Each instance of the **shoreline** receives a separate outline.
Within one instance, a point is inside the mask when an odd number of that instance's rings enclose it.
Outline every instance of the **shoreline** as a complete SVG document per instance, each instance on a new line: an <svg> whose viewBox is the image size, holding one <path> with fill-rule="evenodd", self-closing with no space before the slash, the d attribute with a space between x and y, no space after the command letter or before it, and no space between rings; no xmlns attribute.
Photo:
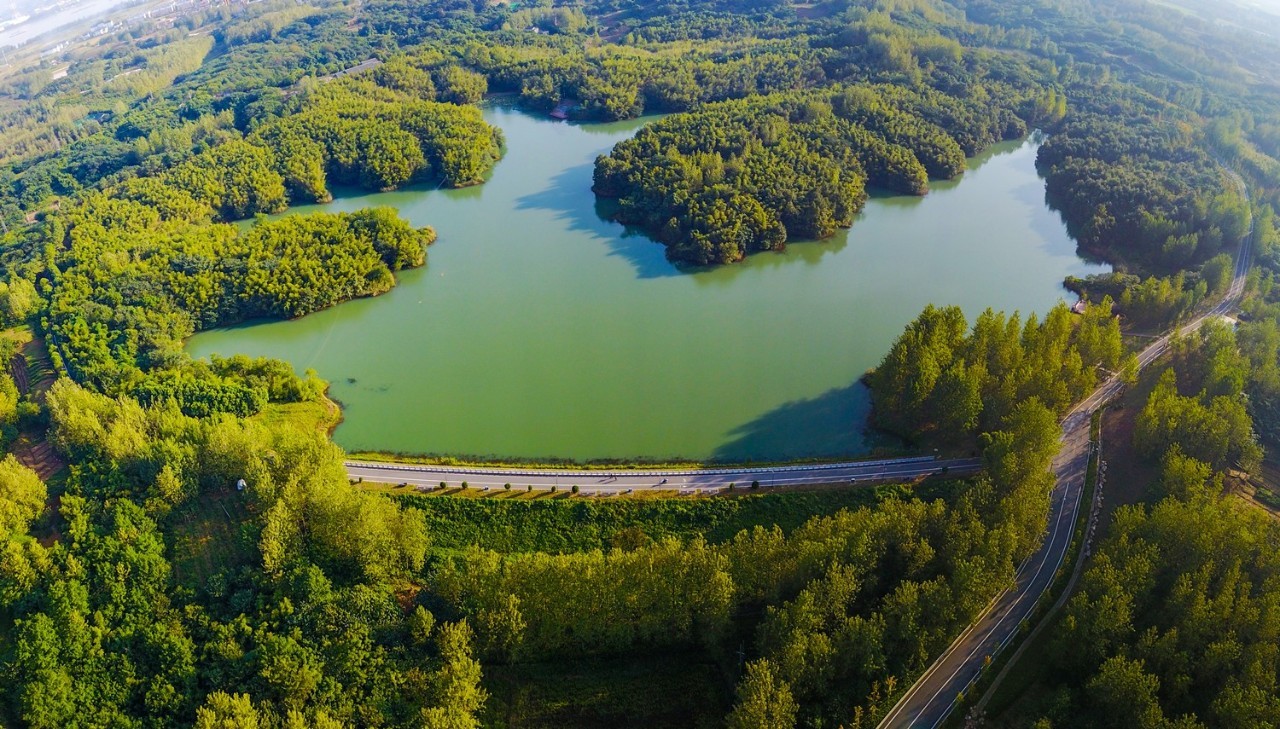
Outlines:
<svg viewBox="0 0 1280 729"><path fill-rule="evenodd" d="M723 461L683 459L592 459L581 461L569 459L500 458L438 455L419 455L394 452L361 450L346 452L345 459L349 462L356 461L374 464L389 464L476 469L527 469L573 471L645 471L657 469L665 470L752 469L792 466L816 466L925 455L906 449L879 448L865 453L841 456L749 461Z"/></svg>

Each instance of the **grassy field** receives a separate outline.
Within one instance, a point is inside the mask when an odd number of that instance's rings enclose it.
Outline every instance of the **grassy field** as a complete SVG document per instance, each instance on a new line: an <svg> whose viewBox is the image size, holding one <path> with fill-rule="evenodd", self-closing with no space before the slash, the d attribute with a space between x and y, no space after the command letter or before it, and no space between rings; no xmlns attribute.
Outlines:
<svg viewBox="0 0 1280 729"><path fill-rule="evenodd" d="M292 403L270 403L253 418L261 422L274 432L284 428L293 428L305 430L321 430L328 433L341 421L341 412L334 403L326 398L319 401Z"/></svg>
<svg viewBox="0 0 1280 729"><path fill-rule="evenodd" d="M451 490L421 494L406 488L385 487L405 504L423 511L436 550L454 550L476 545L503 552L545 551L559 553L609 548L616 539L643 536L655 539L670 536L686 539L700 534L712 542L726 541L745 528L777 525L788 532L816 515L832 514L841 509L873 505L887 498L947 498L967 489L967 481L931 479L916 485L889 485L874 487L831 486L827 488L755 494L748 489L730 494L694 497L571 497L569 492L525 491L513 486L512 491Z"/></svg>
<svg viewBox="0 0 1280 729"><path fill-rule="evenodd" d="M203 494L191 503L169 515L170 553L175 581L181 585L197 589L203 586L210 576L224 569L230 570L253 562L256 558L256 544L244 533L244 527L250 520L245 495L234 491Z"/></svg>
<svg viewBox="0 0 1280 729"><path fill-rule="evenodd" d="M732 678L726 678L723 671L700 654L671 654L655 657L637 656L600 661L486 666L484 684L491 695L484 717L485 726L506 729L559 729L566 726L584 729L719 729L732 705Z"/></svg>
<svg viewBox="0 0 1280 729"><path fill-rule="evenodd" d="M25 325L26 324L8 328L0 331L0 337L14 342L19 347L33 340L33 334L29 326Z"/></svg>
<svg viewBox="0 0 1280 729"><path fill-rule="evenodd" d="M1159 478L1159 464L1145 458L1134 450L1132 443L1137 418L1158 381L1164 367L1156 366L1145 370L1136 384L1128 389L1118 400L1105 411L1102 426L1102 443L1103 459L1107 465L1102 512L1100 516L1097 540L1101 541L1105 536L1115 511L1120 506L1151 502L1155 495L1154 490Z"/></svg>
<svg viewBox="0 0 1280 729"><path fill-rule="evenodd" d="M46 343L43 339L33 339L28 331L27 335L28 340L23 346L21 350L27 360L28 378L37 397L43 397L43 395L58 377L57 373L53 366Z"/></svg>

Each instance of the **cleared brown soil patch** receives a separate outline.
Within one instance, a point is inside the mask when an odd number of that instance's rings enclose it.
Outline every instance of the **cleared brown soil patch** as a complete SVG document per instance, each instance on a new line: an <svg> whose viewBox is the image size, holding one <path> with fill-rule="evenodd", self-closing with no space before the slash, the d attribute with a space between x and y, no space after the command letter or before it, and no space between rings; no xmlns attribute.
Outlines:
<svg viewBox="0 0 1280 729"><path fill-rule="evenodd" d="M22 344L19 352L13 356L9 364L10 371L21 394L28 395L36 402L43 402L56 377L45 342L41 339L33 337ZM22 433L11 449L20 462L37 473L42 480L48 482L49 478L67 466L48 441L46 431L29 431Z"/></svg>
<svg viewBox="0 0 1280 729"><path fill-rule="evenodd" d="M27 358L22 354L18 353L12 356L9 363L9 370L12 377L20 394L26 394L30 392L30 385Z"/></svg>
<svg viewBox="0 0 1280 729"><path fill-rule="evenodd" d="M22 434L12 447L11 451L22 464L34 471L42 480L47 482L53 476L66 467L66 463L43 436L35 440L28 434Z"/></svg>
<svg viewBox="0 0 1280 729"><path fill-rule="evenodd" d="M1280 462L1269 456L1263 462L1257 475L1250 476L1246 474L1233 472L1227 482L1228 490L1242 498L1245 502L1266 512L1276 518L1280 518Z"/></svg>
<svg viewBox="0 0 1280 729"><path fill-rule="evenodd" d="M56 373L53 368L47 347L43 339L26 335L26 340L21 342L19 350L9 361L9 370L20 393L24 395L30 395L38 402L43 402L44 397L56 379Z"/></svg>
<svg viewBox="0 0 1280 729"><path fill-rule="evenodd" d="M59 529L61 488L58 477L65 471L67 464L48 441L46 430L29 430L21 433L10 449L19 462L36 473L40 479L51 486L47 503L47 531L40 535L40 542L48 546L62 538ZM20 394L42 404L56 377L46 345L42 339L31 336L25 329L18 331L21 343L19 350L8 363L10 373Z"/></svg>

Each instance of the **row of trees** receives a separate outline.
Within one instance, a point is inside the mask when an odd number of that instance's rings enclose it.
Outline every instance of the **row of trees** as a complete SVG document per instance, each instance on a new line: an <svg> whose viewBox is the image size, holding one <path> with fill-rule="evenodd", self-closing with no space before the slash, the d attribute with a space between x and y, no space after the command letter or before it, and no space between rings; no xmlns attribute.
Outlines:
<svg viewBox="0 0 1280 729"><path fill-rule="evenodd" d="M22 597L35 581L41 570L47 566L47 561L38 543L30 534L34 525L44 514L48 488L38 475L17 461L13 455L7 455L0 463L0 605L7 605Z"/></svg>
<svg viewBox="0 0 1280 729"><path fill-rule="evenodd" d="M1256 470L1262 455L1247 408L1253 398L1265 403L1280 392L1280 381L1277 376L1280 365L1280 332L1274 319L1245 323L1237 330L1224 323L1210 322L1188 338L1176 338L1171 344L1172 366L1165 371L1138 418L1134 438L1135 447L1150 458L1157 460L1174 448L1212 467L1216 473L1237 467L1247 471Z"/></svg>
<svg viewBox="0 0 1280 729"><path fill-rule="evenodd" d="M1280 706L1274 688L1280 669L1274 648L1280 609L1273 586L1280 572L1274 551L1262 546L1280 537L1276 525L1261 514L1243 510L1216 494L1218 487L1207 464L1173 453L1166 461L1161 484L1173 495L1184 489L1189 499L1171 497L1150 508L1128 507L1117 514L1110 536L1100 548L1056 635L1053 652L1059 673L1069 682L1059 694L1061 708L1051 713L1039 726L1134 727L1269 726L1280 722Z"/></svg>
<svg viewBox="0 0 1280 729"><path fill-rule="evenodd" d="M1037 398L1054 412L1061 413L1095 388L1102 374L1132 367L1125 354L1118 321L1112 314L1110 298L1102 300L1076 319L1064 304L1056 305L1041 322L1034 314L1024 322L1018 314L1010 316L988 310L978 317L970 330L963 313L958 307L927 307L894 344L879 366L868 375L877 426L912 440L927 436L962 442L977 433L995 427L1025 399Z"/></svg>
<svg viewBox="0 0 1280 729"><path fill-rule="evenodd" d="M1107 296L1117 301L1116 310L1123 315L1130 326L1135 328L1159 330L1169 323L1176 321L1194 309L1209 293L1208 283L1197 274L1180 271L1170 277L1150 276L1144 278L1137 275L1116 272L1092 275L1084 278L1068 277L1064 286L1086 300L1095 302ZM1233 262L1229 257L1222 256L1227 263L1226 274L1230 275Z"/></svg>
<svg viewBox="0 0 1280 729"><path fill-rule="evenodd" d="M504 555L478 547L445 559L431 578L438 597L461 610L475 629L486 656L496 662L531 662L587 656L611 656L676 649L697 649L724 656L734 651L741 622L764 612L751 641L754 658L743 684L743 699L730 722L743 722L761 674L771 676L765 703L774 707L784 692L800 705L791 718L809 725L870 721L887 709L897 688L907 684L1013 576L1016 565L1036 544L1046 516L1053 477L1048 468L1058 446L1058 427L1053 413L1033 398L1019 405L984 442L990 474L947 501L889 500L879 505L815 518L787 535L778 527L747 530L716 546L696 538L683 544L674 540L569 554L519 553Z"/></svg>

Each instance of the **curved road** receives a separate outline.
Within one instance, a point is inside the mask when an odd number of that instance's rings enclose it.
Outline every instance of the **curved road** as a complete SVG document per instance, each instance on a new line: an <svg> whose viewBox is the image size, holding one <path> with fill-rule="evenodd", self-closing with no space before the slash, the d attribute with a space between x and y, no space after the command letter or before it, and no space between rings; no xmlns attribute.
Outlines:
<svg viewBox="0 0 1280 729"><path fill-rule="evenodd" d="M997 596L983 613L950 646L916 682L882 720L878 727L937 727L945 720L961 696L980 675L988 657L994 657L1017 632L1022 622L1030 616L1042 594L1049 588L1068 551L1084 488L1090 444L1089 427L1092 413L1123 390L1123 383L1112 376L1063 418L1062 448L1052 465L1057 478L1052 494L1046 537L1039 548L1018 568L1014 586ZM1253 225L1241 241L1232 282L1221 302L1177 330L1182 336L1196 331L1207 321L1230 313L1242 296L1252 258ZM1140 368L1146 368L1168 350L1170 334L1163 335L1137 355ZM1229 171L1238 186L1244 188L1242 179Z"/></svg>
<svg viewBox="0 0 1280 729"><path fill-rule="evenodd" d="M615 494L648 489L678 490L691 493L720 491L732 484L747 488L755 480L763 487L848 482L871 482L907 479L944 473L968 474L981 469L981 459L938 460L930 456L830 464L747 468L599 470L585 471L534 469L467 468L350 461L345 462L349 479L383 483L406 484L426 489L444 483L455 487L466 481L471 488L500 489L509 482L513 488L568 489L576 484L583 493Z"/></svg>

